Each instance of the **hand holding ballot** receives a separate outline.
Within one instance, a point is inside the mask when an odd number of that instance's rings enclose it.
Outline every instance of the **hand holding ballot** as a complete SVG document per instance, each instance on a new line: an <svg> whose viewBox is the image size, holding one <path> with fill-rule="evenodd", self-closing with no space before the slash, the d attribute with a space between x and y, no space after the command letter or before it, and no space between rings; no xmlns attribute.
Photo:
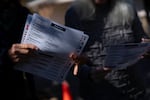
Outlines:
<svg viewBox="0 0 150 100"><path fill-rule="evenodd" d="M78 71L78 68L83 65L87 63L88 62L88 58L84 55L78 55L75 53L71 53L69 56L71 60L75 63L73 73L75 75L77 75Z"/></svg>
<svg viewBox="0 0 150 100"><path fill-rule="evenodd" d="M88 59L87 57L81 55L73 54L69 57L75 62L74 71L74 75L77 75L79 69L81 70L83 66L85 69L85 66L88 67L91 67L91 68L89 76L92 80L96 82L100 81L100 79L104 79L105 74L106 75L113 70L123 69L131 66L135 64L141 59L143 59L142 56L145 57L145 53L146 55L148 51L149 53L150 48L150 44L146 42L147 43L132 43L116 45L112 45L107 47L105 59L104 64L104 66L102 66L92 67L91 66L87 65Z"/></svg>
<svg viewBox="0 0 150 100"><path fill-rule="evenodd" d="M73 60L75 62L74 71L73 69L73 74L76 75L78 74L79 67L85 67L83 66L91 67L91 69L89 73L91 73L89 75L90 79L91 79L96 82L100 81L100 79L104 79L104 76L111 71L111 69L103 66L104 67L101 66L93 67L86 65L89 60L85 55L78 55L74 53L73 52L70 56L71 60Z"/></svg>
<svg viewBox="0 0 150 100"><path fill-rule="evenodd" d="M108 46L106 49L106 55L104 65L110 67L108 68L117 69L122 69L132 65L136 63L145 56L145 54L149 52L150 50L150 44L149 42L143 43L143 42L141 43L132 43L124 44L116 45Z"/></svg>
<svg viewBox="0 0 150 100"><path fill-rule="evenodd" d="M13 44L8 53L11 58L13 62L18 62L22 61L34 52L38 50L38 49L35 45L31 44Z"/></svg>
<svg viewBox="0 0 150 100"><path fill-rule="evenodd" d="M19 70L40 76L44 78L61 82L64 80L69 70L72 66L74 62L69 59L69 55L73 52L77 53L79 55L82 51L89 37L85 34L82 31L71 28L65 26L45 18L37 14L32 14L34 15L28 15L25 25L23 34L21 42L23 44L15 44L10 50L10 55L12 55L12 59L17 63L20 59L21 61L21 62L18 63L15 68ZM22 60L22 58L24 58L27 60ZM26 54L29 57L25 57ZM31 55L34 54L34 56Z"/></svg>

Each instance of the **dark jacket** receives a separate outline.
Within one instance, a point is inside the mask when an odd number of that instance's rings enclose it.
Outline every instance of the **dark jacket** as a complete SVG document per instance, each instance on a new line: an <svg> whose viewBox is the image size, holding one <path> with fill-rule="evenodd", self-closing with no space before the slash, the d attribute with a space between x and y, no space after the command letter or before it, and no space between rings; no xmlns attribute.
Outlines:
<svg viewBox="0 0 150 100"><path fill-rule="evenodd" d="M106 81L106 79L102 80L98 83L93 83L89 80L87 80L89 76L89 73L91 69L90 67L103 66L104 59L105 55L105 46L109 45L118 44L132 43L141 42L141 38L143 37L147 37L143 30L141 26L141 24L135 12L134 19L131 24L121 25L112 26L108 24L107 26L105 21L107 17L107 15L110 10L109 6L104 6L100 8L96 9L95 15L90 19L82 19L82 17L81 17L83 13L82 9L77 9L77 7L73 5L70 8L67 12L65 18L65 24L70 27L78 29L83 31L90 36L87 44L83 52L83 53L87 55L90 60L91 61L86 64L86 66L80 68L78 76L80 78L81 86L80 91L81 89L81 96L83 96L85 100L135 100L144 100L143 98L141 99L140 96L144 94L144 89L142 85L136 77L136 72L134 67L121 70L113 71L109 73L110 75ZM83 5L82 4L77 6L79 7ZM137 96L138 92L140 94ZM132 98L133 94L135 96ZM127 84L130 83L132 84ZM129 93L127 92L130 91Z"/></svg>
<svg viewBox="0 0 150 100"><path fill-rule="evenodd" d="M21 38L23 31L24 26L26 19L27 15L31 12L28 9L20 5L17 0L11 2L11 0L10 1L10 2L6 0L2 0L0 5L1 7L0 12L0 80L1 78L0 87L1 94L0 95L0 99L11 100L9 99L19 100L23 100L31 94L29 92L28 95L26 95L29 88L27 84L25 83L27 82L24 78L23 72L22 72L15 70L14 69L14 65L15 65L10 59L8 56L8 51L10 47L11 47L13 43L20 43ZM32 76L29 77L32 78Z"/></svg>

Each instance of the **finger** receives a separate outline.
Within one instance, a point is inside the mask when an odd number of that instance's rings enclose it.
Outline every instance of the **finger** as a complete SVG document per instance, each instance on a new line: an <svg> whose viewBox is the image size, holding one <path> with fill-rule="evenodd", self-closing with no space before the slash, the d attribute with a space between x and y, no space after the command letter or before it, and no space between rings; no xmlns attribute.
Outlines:
<svg viewBox="0 0 150 100"><path fill-rule="evenodd" d="M75 64L73 72L73 75L77 75L78 71L78 64Z"/></svg>
<svg viewBox="0 0 150 100"><path fill-rule="evenodd" d="M12 59L12 61L17 62L22 62L29 61L27 60L31 57L26 55L21 54L19 56L18 54L15 58L15 55Z"/></svg>
<svg viewBox="0 0 150 100"><path fill-rule="evenodd" d="M16 48L25 49L33 49L37 50L38 49L35 45L31 44L13 44L12 48Z"/></svg>
<svg viewBox="0 0 150 100"><path fill-rule="evenodd" d="M142 42L146 43L144 42L150 42L150 39L148 39L142 38Z"/></svg>
<svg viewBox="0 0 150 100"><path fill-rule="evenodd" d="M8 55L12 58L14 57L14 58L19 55L22 54L29 54L29 50L27 49L20 49L16 48L12 48L8 51Z"/></svg>
<svg viewBox="0 0 150 100"><path fill-rule="evenodd" d="M28 54L34 50L37 50L37 47L31 44L13 44L12 48L9 50L9 54L11 55L16 54Z"/></svg>
<svg viewBox="0 0 150 100"><path fill-rule="evenodd" d="M143 59L144 58L144 54L143 56L140 56L139 59Z"/></svg>
<svg viewBox="0 0 150 100"><path fill-rule="evenodd" d="M17 54L23 54L21 55L26 54L30 54L30 50L28 49L15 49L14 53Z"/></svg>
<svg viewBox="0 0 150 100"><path fill-rule="evenodd" d="M77 54L73 53L68 56L77 64L81 63L80 62L80 59Z"/></svg>
<svg viewBox="0 0 150 100"><path fill-rule="evenodd" d="M110 71L112 70L108 67L103 67L103 70L106 71Z"/></svg>
<svg viewBox="0 0 150 100"><path fill-rule="evenodd" d="M18 62L20 61L20 58L16 58L12 60L14 61L13 62L17 63Z"/></svg>
<svg viewBox="0 0 150 100"><path fill-rule="evenodd" d="M20 58L18 56L14 55L13 55L10 57L13 62L19 62L20 60Z"/></svg>
<svg viewBox="0 0 150 100"><path fill-rule="evenodd" d="M74 60L77 59L77 54L73 53L72 52L69 56L70 58Z"/></svg>

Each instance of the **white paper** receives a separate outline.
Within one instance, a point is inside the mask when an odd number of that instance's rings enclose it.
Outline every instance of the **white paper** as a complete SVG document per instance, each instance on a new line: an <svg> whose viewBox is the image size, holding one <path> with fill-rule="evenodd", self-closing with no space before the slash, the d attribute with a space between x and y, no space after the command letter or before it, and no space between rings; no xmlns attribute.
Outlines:
<svg viewBox="0 0 150 100"><path fill-rule="evenodd" d="M150 47L150 43L130 43L128 44L116 45L108 47L107 46L106 53L106 58L104 63L104 67L105 66L116 69L122 69L132 65L136 63L141 59L142 55L146 53L148 50L149 52Z"/></svg>
<svg viewBox="0 0 150 100"><path fill-rule="evenodd" d="M36 45L39 49L39 51L37 52L35 52L34 56L31 57L26 61L22 63L19 63L16 68L20 70L34 74L48 79L53 80L60 82L64 80L69 70L73 63L73 62L70 61L69 56L72 52L79 54L81 53L89 37L81 31L67 27L63 25L61 25L55 22L42 17L37 14L34 14L31 18L31 14L28 18L24 30L25 35L22 36L22 43L28 43ZM32 17L32 21L31 19Z"/></svg>
<svg viewBox="0 0 150 100"><path fill-rule="evenodd" d="M29 14L27 17L27 18L24 29L21 41L22 44L25 39L27 37L25 36L29 34L27 34L28 32L28 31L30 24L32 20L32 15Z"/></svg>

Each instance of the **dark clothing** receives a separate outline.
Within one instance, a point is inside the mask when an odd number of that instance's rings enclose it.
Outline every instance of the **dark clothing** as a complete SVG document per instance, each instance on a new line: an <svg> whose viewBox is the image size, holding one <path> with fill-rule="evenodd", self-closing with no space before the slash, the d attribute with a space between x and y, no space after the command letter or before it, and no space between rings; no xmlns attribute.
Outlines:
<svg viewBox="0 0 150 100"><path fill-rule="evenodd" d="M147 18L150 24L150 1L148 0L144 0L144 4L147 15Z"/></svg>
<svg viewBox="0 0 150 100"><path fill-rule="evenodd" d="M29 89L29 84L33 84L32 76L28 74L26 77L29 77L31 81L29 83L28 80L24 78L25 76L23 73L23 72L18 71L13 68L15 64L12 62L8 56L8 50L12 45L14 43L18 43L20 42L23 30L27 15L30 13L29 10L23 7L18 3L10 2L12 3L5 2L3 5L3 0L0 5L1 5L0 14L0 80L1 78L0 85L0 99L9 100L13 99L14 100L29 100L30 94L34 91L31 91L27 89ZM31 93L27 93L30 92L32 92ZM34 88L33 86L32 88ZM32 90L34 89L32 89L30 88ZM31 99L33 100L33 98Z"/></svg>
<svg viewBox="0 0 150 100"><path fill-rule="evenodd" d="M131 43L141 42L141 38L143 37L147 37L144 32L141 26L141 24L136 14L136 12L134 18L131 23L123 25L114 25L112 26L106 19L110 9L109 5L105 5L105 6L96 9L95 14L92 19L82 19L82 15L83 11L79 9L78 9L74 6L70 7L70 8L67 12L65 18L65 24L70 27L78 29L83 31L87 34L89 35L89 39L83 53L87 55L90 60L91 61L87 63L87 66L97 67L98 66L103 66L104 58L106 54L105 51L105 46L112 45L120 44ZM91 80L85 80L88 76L90 69L89 67L81 67L79 73L79 78L81 78L80 82L81 88L80 86L81 96L86 100L145 100L142 97L144 93L144 88L137 77L136 72L136 68L134 67L129 67L126 69L111 71L106 79L100 79L102 80L98 83L92 83ZM78 5L79 8L82 4L80 6Z"/></svg>

